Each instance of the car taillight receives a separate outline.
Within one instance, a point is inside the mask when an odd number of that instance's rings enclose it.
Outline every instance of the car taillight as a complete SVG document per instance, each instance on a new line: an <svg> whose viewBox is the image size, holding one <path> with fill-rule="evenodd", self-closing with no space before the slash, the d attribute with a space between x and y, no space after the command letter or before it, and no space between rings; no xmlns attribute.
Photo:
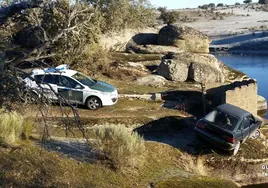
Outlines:
<svg viewBox="0 0 268 188"><path fill-rule="evenodd" d="M234 137L224 135L223 138L227 141L231 143L234 143L235 142L235 138L232 138Z"/></svg>
<svg viewBox="0 0 268 188"><path fill-rule="evenodd" d="M198 121L200 122L197 122L196 126L202 129L206 128L205 127L205 126L202 122Z"/></svg>

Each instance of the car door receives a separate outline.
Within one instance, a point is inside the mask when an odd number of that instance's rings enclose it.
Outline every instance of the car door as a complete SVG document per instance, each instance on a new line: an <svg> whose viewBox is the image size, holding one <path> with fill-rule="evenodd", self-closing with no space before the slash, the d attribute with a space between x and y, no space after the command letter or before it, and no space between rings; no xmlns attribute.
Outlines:
<svg viewBox="0 0 268 188"><path fill-rule="evenodd" d="M75 80L71 78L66 76L61 75L59 76L58 89L58 93L62 96L67 100L71 102L74 102L79 104L83 103L83 91L84 87L76 81Z"/></svg>
<svg viewBox="0 0 268 188"><path fill-rule="evenodd" d="M243 128L244 126L243 131L243 142L247 140L246 139L250 136L250 121L249 116L245 116L247 117L244 117L243 124Z"/></svg>
<svg viewBox="0 0 268 188"><path fill-rule="evenodd" d="M234 137L237 138L235 139L240 141L243 140L243 131L244 127L243 124L243 120L242 120L239 125L237 131L236 130Z"/></svg>
<svg viewBox="0 0 268 188"><path fill-rule="evenodd" d="M46 97L50 99L56 100L57 98L56 94L57 92L57 81L58 83L57 77L56 75L46 74L42 75L37 75L34 77L37 83L40 84L41 87L39 92Z"/></svg>
<svg viewBox="0 0 268 188"><path fill-rule="evenodd" d="M249 116L250 124L250 135L254 134L254 133L258 128L258 124L257 124L255 119L253 115L251 115Z"/></svg>

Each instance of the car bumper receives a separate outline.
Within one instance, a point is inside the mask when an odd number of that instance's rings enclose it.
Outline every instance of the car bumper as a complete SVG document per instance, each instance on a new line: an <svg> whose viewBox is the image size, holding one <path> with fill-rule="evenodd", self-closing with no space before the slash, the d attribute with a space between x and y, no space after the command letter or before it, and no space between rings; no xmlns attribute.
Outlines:
<svg viewBox="0 0 268 188"><path fill-rule="evenodd" d="M118 97L115 97L111 98L106 98L102 100L102 106L111 106L117 103L118 101Z"/></svg>
<svg viewBox="0 0 268 188"><path fill-rule="evenodd" d="M209 133L199 129L200 128L195 128L195 130L198 135L199 136L204 140L214 146L220 148L224 150L229 151L233 150L235 146L235 144L227 142L221 139L220 139L213 135Z"/></svg>

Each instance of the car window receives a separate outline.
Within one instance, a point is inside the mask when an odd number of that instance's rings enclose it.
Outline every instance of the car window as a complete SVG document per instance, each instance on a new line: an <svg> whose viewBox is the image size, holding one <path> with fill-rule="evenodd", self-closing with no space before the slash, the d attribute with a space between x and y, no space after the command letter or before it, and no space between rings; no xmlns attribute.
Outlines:
<svg viewBox="0 0 268 188"><path fill-rule="evenodd" d="M255 117L254 119L253 115L251 115L249 116L250 124L256 123L255 122Z"/></svg>
<svg viewBox="0 0 268 188"><path fill-rule="evenodd" d="M238 132L243 130L243 120L242 120L238 127L237 132L238 130Z"/></svg>
<svg viewBox="0 0 268 188"><path fill-rule="evenodd" d="M60 76L59 79L59 84L57 85L64 87L70 88L74 88L78 85L80 85L79 83L72 79L68 77L64 76Z"/></svg>
<svg viewBox="0 0 268 188"><path fill-rule="evenodd" d="M78 72L72 76L73 79L74 77L74 79L79 81L81 83L89 87L93 86L93 85L97 82L92 79L86 76L81 73Z"/></svg>
<svg viewBox="0 0 268 188"><path fill-rule="evenodd" d="M243 122L244 126L244 129L248 128L250 125L250 121L249 117L245 117L244 120L244 124Z"/></svg>
<svg viewBox="0 0 268 188"><path fill-rule="evenodd" d="M238 118L236 118L236 117L226 113L218 110L214 110L204 118L206 120L222 128L227 129L233 131L236 126L238 122Z"/></svg>
<svg viewBox="0 0 268 188"><path fill-rule="evenodd" d="M37 75L34 77L36 81L40 83L53 84L57 84L57 77L54 75Z"/></svg>

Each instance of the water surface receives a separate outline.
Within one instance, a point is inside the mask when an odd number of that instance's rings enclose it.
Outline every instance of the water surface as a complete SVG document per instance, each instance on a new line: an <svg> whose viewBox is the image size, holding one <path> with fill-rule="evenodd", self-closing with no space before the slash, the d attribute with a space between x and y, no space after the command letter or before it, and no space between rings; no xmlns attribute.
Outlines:
<svg viewBox="0 0 268 188"><path fill-rule="evenodd" d="M233 68L241 71L248 75L251 78L257 79L258 83L258 94L268 99L268 54L267 56L259 55L237 55L233 54L231 55L216 55L217 58L226 64ZM266 118L268 118L268 114L267 113Z"/></svg>

